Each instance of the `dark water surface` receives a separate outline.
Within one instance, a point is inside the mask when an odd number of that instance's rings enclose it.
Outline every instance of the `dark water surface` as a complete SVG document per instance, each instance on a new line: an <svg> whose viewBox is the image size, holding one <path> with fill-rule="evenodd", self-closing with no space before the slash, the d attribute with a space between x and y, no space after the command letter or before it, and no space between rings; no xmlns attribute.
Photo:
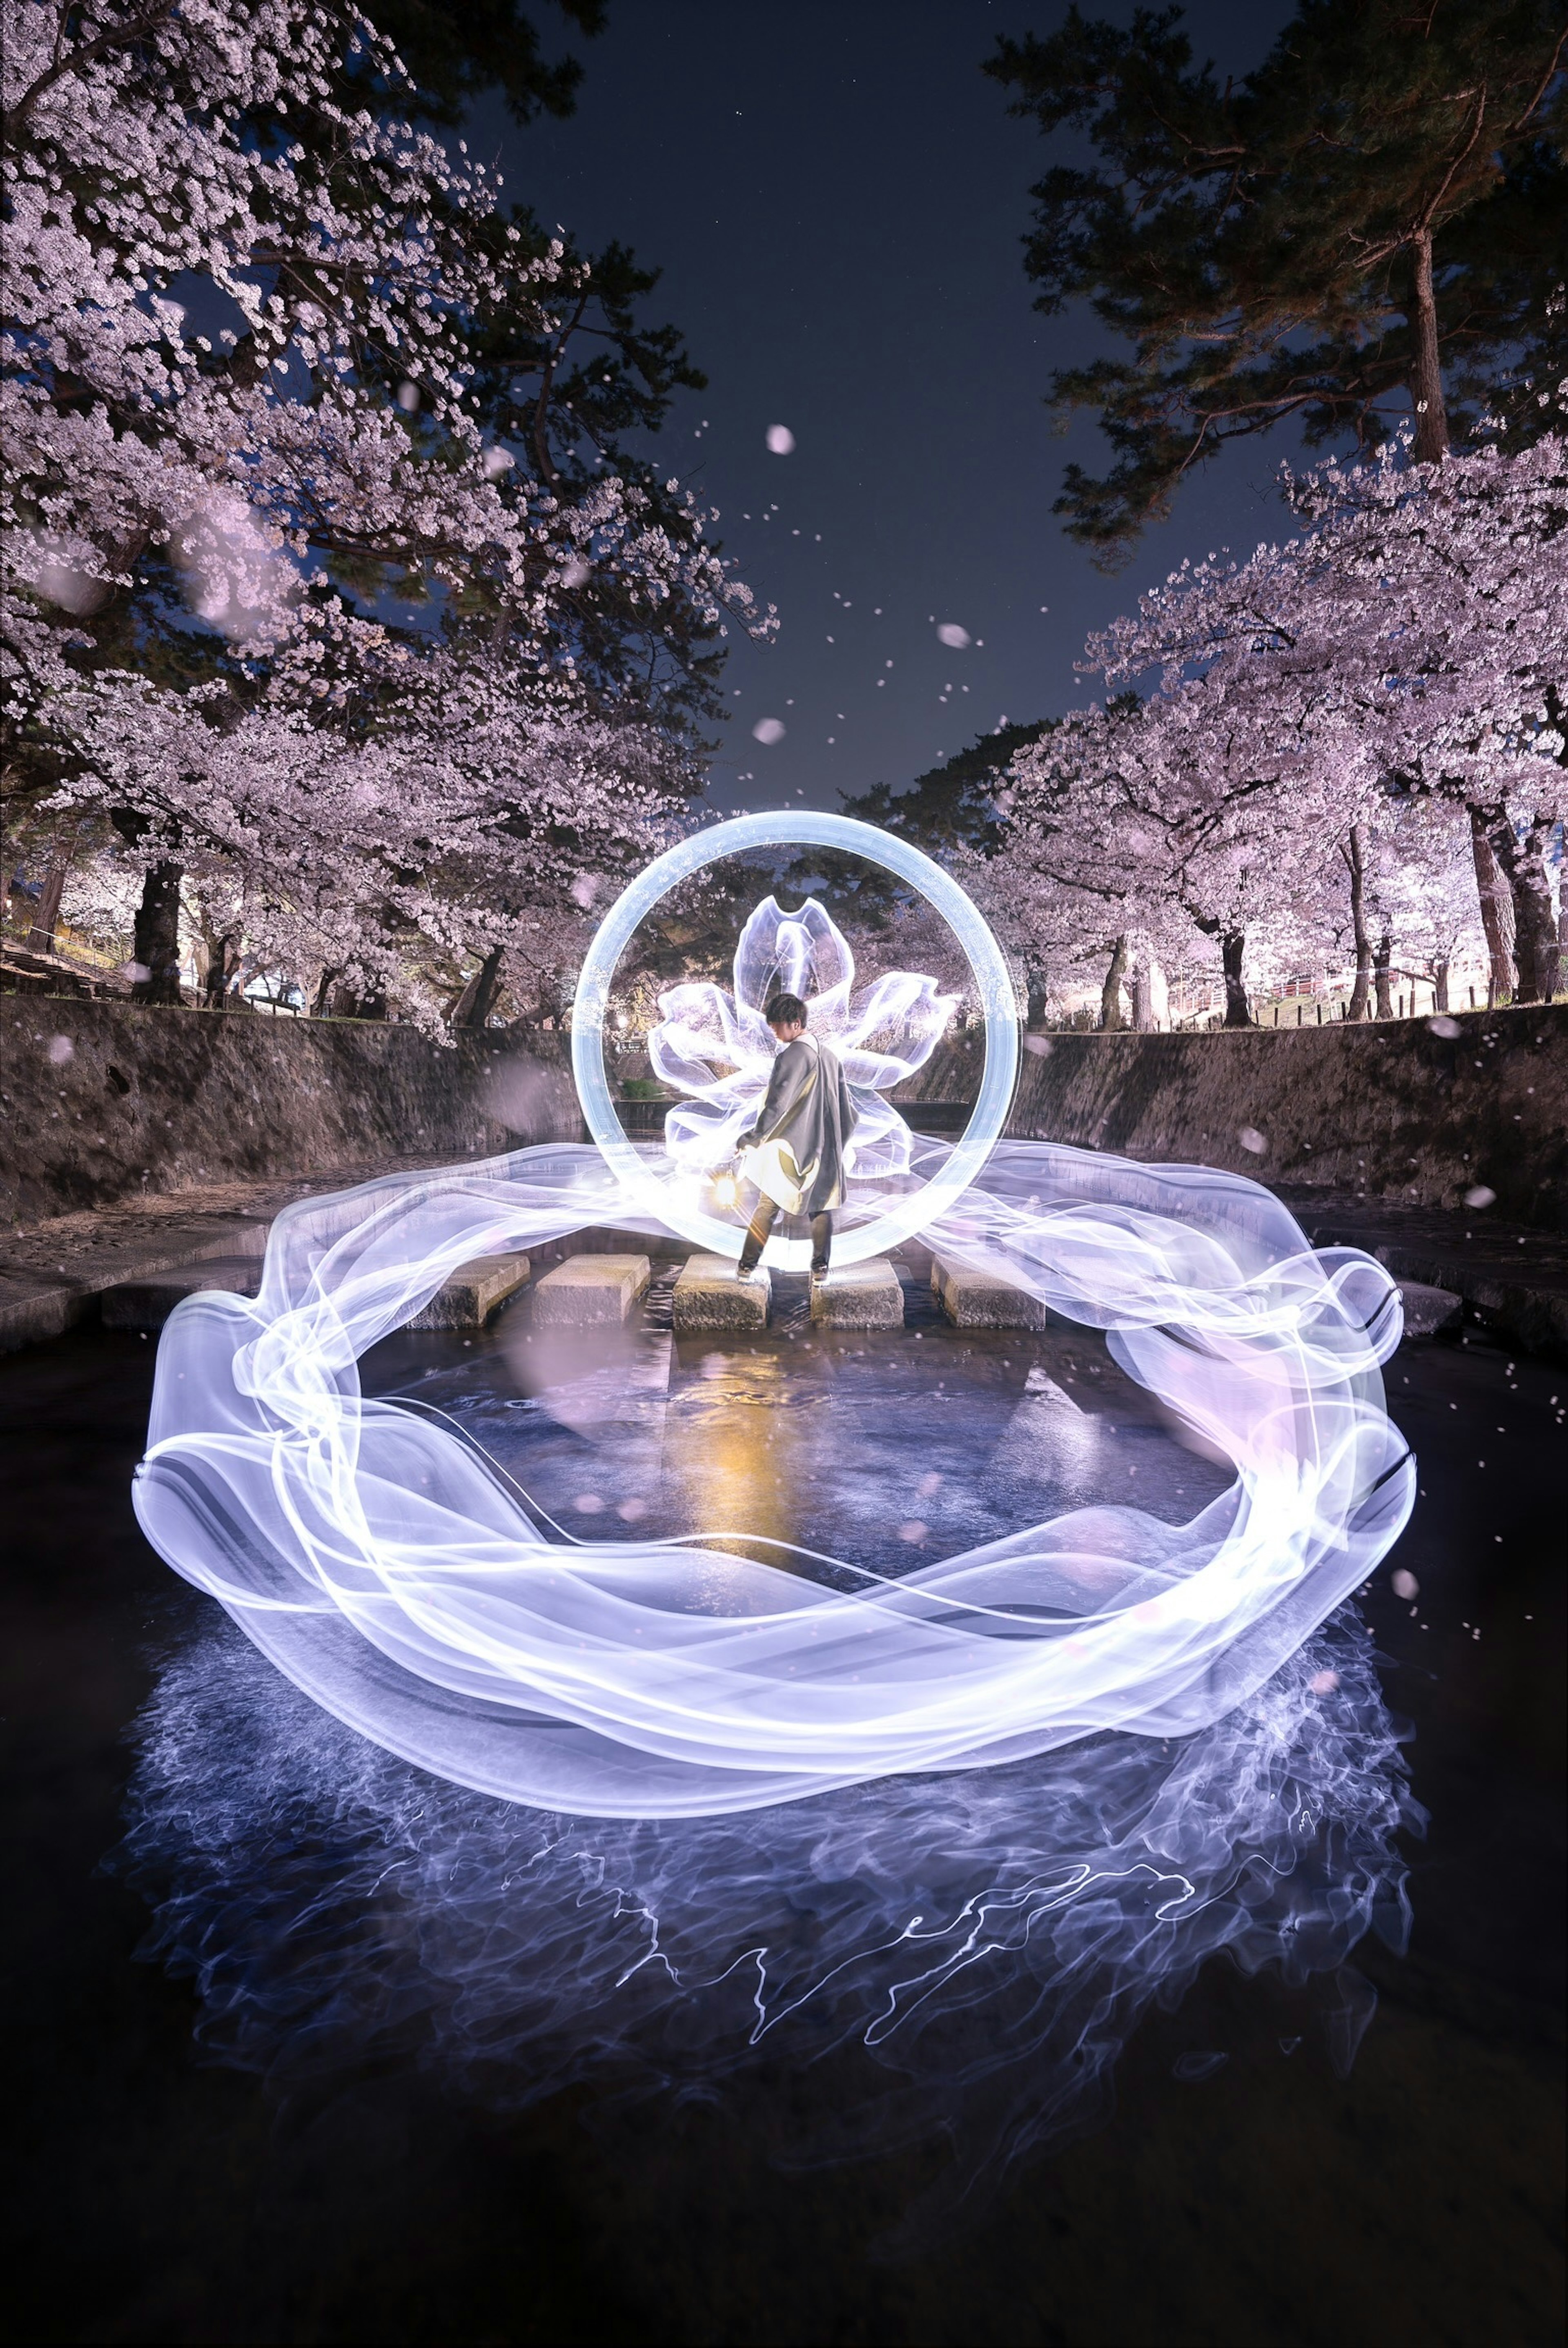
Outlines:
<svg viewBox="0 0 1568 2348"><path fill-rule="evenodd" d="M1389 1403L1421 1460L1417 1518L1362 1604L1429 1831L1406 1843L1415 1928L1402 1958L1368 1935L1353 1962L1379 2001L1348 2075L1336 2075L1322 1990L1212 1960L1184 1995L1144 2013L1115 2069L1115 2104L1074 2140L1016 2160L960 2223L908 2228L954 2157L929 2114L864 2159L792 2168L790 2125L847 2109L863 2088L864 2050L830 2046L804 2071L786 2041L725 2085L614 2096L590 2079L533 2080L534 2101L436 2061L412 1993L421 1956L366 1941L359 1968L331 1881L365 1863L364 1838L337 1856L291 1796L286 1839L273 1783L356 1759L144 1546L128 1502L150 1388L151 1342L88 1331L0 1364L4 1429L7 2102L15 2147L5 2331L41 2340L1084 2343L1527 2343L1560 2336L1563 1370L1448 1341L1409 1344L1388 1369ZM903 1335L813 1337L791 1295L763 1342L679 1344L665 1356L657 1297L629 1366L579 1364L565 1407L541 1408L525 1308L487 1338L402 1337L377 1350L366 1383L449 1413L564 1524L658 1532L745 1526L892 1571L1090 1498L1131 1496L1159 1514L1189 1515L1220 1486L1218 1471L1178 1447L1089 1337L950 1332L917 1303ZM136 1959L164 1884L181 1865L168 1755L177 1738L211 1897L186 1912L187 1957L212 1963L206 2009L191 1977ZM220 2028L223 1952L242 1944L247 1975L286 1985L264 2027ZM976 2067L996 2015L983 2001L950 2025L954 2076ZM366 1779L441 1815L443 1790L377 1763ZM126 1818L140 1820L139 1890L127 1881ZM1390 1566L1417 1575L1414 1601L1393 1597Z"/></svg>

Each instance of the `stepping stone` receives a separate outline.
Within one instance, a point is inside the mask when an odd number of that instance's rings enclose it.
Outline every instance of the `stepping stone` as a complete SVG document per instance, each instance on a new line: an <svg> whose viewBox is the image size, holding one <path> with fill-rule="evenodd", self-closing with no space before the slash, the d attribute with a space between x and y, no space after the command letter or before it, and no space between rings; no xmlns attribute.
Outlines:
<svg viewBox="0 0 1568 2348"><path fill-rule="evenodd" d="M1459 1294L1436 1286L1400 1278L1398 1282L1404 1308L1404 1332L1406 1338L1429 1336L1458 1321L1462 1310L1462 1300Z"/></svg>
<svg viewBox="0 0 1568 2348"><path fill-rule="evenodd" d="M934 1293L949 1320L960 1327L1044 1329L1047 1323L1047 1310L1043 1302L991 1272L978 1271L933 1256L931 1279Z"/></svg>
<svg viewBox="0 0 1568 2348"><path fill-rule="evenodd" d="M524 1253L507 1253L478 1257L459 1265L428 1303L405 1325L411 1330L423 1331L482 1328L496 1310L525 1283L530 1272L530 1258Z"/></svg>
<svg viewBox="0 0 1568 2348"><path fill-rule="evenodd" d="M647 1255L584 1253L573 1256L546 1274L535 1287L532 1310L534 1325L586 1325L624 1323L650 1287L651 1265Z"/></svg>
<svg viewBox="0 0 1568 2348"><path fill-rule="evenodd" d="M903 1292L891 1261L880 1257L842 1269L831 1269L823 1278L811 1281L810 1309L811 1323L821 1327L860 1329L902 1328L903 1322Z"/></svg>
<svg viewBox="0 0 1568 2348"><path fill-rule="evenodd" d="M768 1323L770 1297L770 1274L759 1267L742 1281L733 1260L713 1254L702 1253L690 1256L676 1282L673 1297L674 1327L677 1334L698 1332L741 1332L765 1329Z"/></svg>
<svg viewBox="0 0 1568 2348"><path fill-rule="evenodd" d="M105 1290L101 1297L102 1323L110 1328L147 1331L160 1328L180 1302L189 1295L218 1290L253 1298L259 1291L263 1264L260 1256L207 1258L142 1276Z"/></svg>

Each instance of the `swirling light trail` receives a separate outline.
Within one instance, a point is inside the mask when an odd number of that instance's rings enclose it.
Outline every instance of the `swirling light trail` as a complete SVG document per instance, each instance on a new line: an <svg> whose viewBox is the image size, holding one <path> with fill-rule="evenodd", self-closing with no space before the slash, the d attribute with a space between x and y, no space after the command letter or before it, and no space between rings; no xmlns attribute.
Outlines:
<svg viewBox="0 0 1568 2348"><path fill-rule="evenodd" d="M1105 1331L1117 1361L1236 1466L1232 1488L1181 1527L1124 1506L1085 1508L891 1581L868 1575L851 1595L779 1566L727 1555L720 1586L704 1540L564 1543L542 1537L515 1497L447 1429L361 1395L356 1365L366 1348L407 1322L464 1260L604 1223L662 1226L665 1168L649 1152L629 1180L593 1148L527 1149L476 1167L385 1180L286 1210L274 1225L257 1300L207 1292L180 1305L160 1344L149 1449L135 1490L142 1527L171 1566L220 1601L282 1671L351 1727L439 1776L524 1803L582 1814L664 1818L751 1809L895 1774L1005 1763L1109 1729L1184 1736L1215 1722L1259 1687L1370 1571L1403 1527L1413 1498L1412 1462L1382 1410L1379 1367L1400 1336L1398 1292L1379 1264L1346 1250L1315 1253L1273 1195L1243 1179L1198 1168L1150 1169L1042 1143L996 1147L981 1179L953 1185L954 1153L927 1144L920 1169L943 1208L928 1236L942 1252L996 1271L1071 1319Z"/></svg>

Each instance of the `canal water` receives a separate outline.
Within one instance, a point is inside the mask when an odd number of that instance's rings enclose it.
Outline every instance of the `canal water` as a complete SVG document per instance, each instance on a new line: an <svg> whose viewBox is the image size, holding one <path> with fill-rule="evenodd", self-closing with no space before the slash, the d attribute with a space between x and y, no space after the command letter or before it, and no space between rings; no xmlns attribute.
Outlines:
<svg viewBox="0 0 1568 2348"><path fill-rule="evenodd" d="M1416 1518L1375 1581L1245 1714L1184 1748L1120 1739L1003 1771L906 1781L738 1820L634 1828L545 1818L439 1785L361 1743L300 1697L145 1547L128 1502L150 1390L152 1343L100 1330L0 1362L5 1480L6 2075L21 2163L9 2199L17 2335L92 2341L1531 2342L1559 2331L1563 1370L1452 1338L1408 1344L1387 1369L1389 1406L1420 1461ZM1121 1498L1180 1519L1223 1486L1084 1334L953 1331L913 1282L903 1334L814 1333L788 1282L768 1334L744 1343L672 1339L665 1287L618 1351L565 1355L531 1330L525 1299L481 1338L400 1335L369 1357L366 1385L453 1423L568 1534L750 1533L892 1574L1070 1507Z"/></svg>

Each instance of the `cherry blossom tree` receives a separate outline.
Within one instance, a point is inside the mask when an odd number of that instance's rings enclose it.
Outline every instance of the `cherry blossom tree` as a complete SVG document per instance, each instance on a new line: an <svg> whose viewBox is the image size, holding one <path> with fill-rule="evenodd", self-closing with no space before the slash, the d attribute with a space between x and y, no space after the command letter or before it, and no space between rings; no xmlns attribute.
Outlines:
<svg viewBox="0 0 1568 2348"><path fill-rule="evenodd" d="M1563 719L1568 714L1568 441L1555 433L1510 457L1491 450L1430 468L1329 468L1295 487L1296 507L1332 544L1342 659L1351 655L1349 613L1364 613L1363 662L1381 669L1365 747L1397 794L1439 800L1460 811L1470 829L1476 878L1498 992L1511 985L1500 874L1511 915L1519 1000L1552 994L1556 982L1556 940L1546 853L1568 807Z"/></svg>
<svg viewBox="0 0 1568 2348"><path fill-rule="evenodd" d="M1440 822L1428 833L1400 817L1422 807L1451 811L1469 830L1477 884L1466 910L1486 921L1497 989L1532 1001L1556 985L1556 946L1547 851L1568 807L1568 443L1551 434L1511 456L1493 450L1416 467L1390 453L1364 467L1333 465L1286 487L1303 530L1244 561L1186 565L1088 649L1084 667L1104 682L1109 700L1020 754L1005 797L1008 859L1061 897L1069 922L1115 939L1174 910L1220 948L1230 1023L1245 1021L1248 953L1289 959L1327 931L1346 932L1357 971L1355 1014L1388 996L1395 904L1414 901L1399 875L1425 838L1453 839ZM1504 903L1511 919L1518 983L1505 968ZM1115 695L1153 681L1148 700L1119 709ZM1344 918L1325 918L1336 893Z"/></svg>
<svg viewBox="0 0 1568 2348"><path fill-rule="evenodd" d="M1121 1025L1121 990L1132 936L1161 917L1160 890L1148 858L1129 852L1130 815L1119 788L1118 745L1136 705L1130 705L1078 712L1016 753L995 801L1003 829L1000 853L973 847L963 860L966 882L985 904L1006 942L1036 974L1035 990L1047 1001L1084 988L1103 972L1102 1025Z"/></svg>
<svg viewBox="0 0 1568 2348"><path fill-rule="evenodd" d="M443 704L349 746L295 710L263 705L227 728L207 722L198 691L173 697L138 679L113 679L76 718L90 772L56 793L61 806L120 803L132 793L155 839L177 835L187 891L193 888L212 935L296 976L319 1009L372 1006L390 995L433 1025L462 990L470 962L489 970L483 990L492 1003L507 970L557 968L583 933L592 900L582 885L588 872L610 874L643 855L677 804L669 788L670 747L661 735L568 713L519 715L509 700L510 675L453 656Z"/></svg>
<svg viewBox="0 0 1568 2348"><path fill-rule="evenodd" d="M1470 961L1483 949L1482 923L1474 881L1472 839L1462 812L1439 798L1397 808L1378 860L1376 901L1379 921L1379 957L1385 972L1385 993L1401 978L1431 986L1435 1012L1449 1011L1449 971L1462 960Z"/></svg>
<svg viewBox="0 0 1568 2348"><path fill-rule="evenodd" d="M599 288L592 264L501 205L493 174L428 129L391 46L354 9L304 0L98 0L85 8L5 0L4 505L10 551L0 623L6 694L5 780L12 805L108 812L148 873L135 949L146 994L175 1000L181 874L238 911L247 937L369 1003L395 985L423 1012L477 959L491 997L501 962L546 918L570 925L573 878L644 846L694 783L693 744L729 624L765 635L773 625L704 535L713 517L645 469L617 463L616 429L656 421L674 385L696 379L668 330L641 330L633 307L652 279L618 252ZM597 337L593 401L566 360L583 337Z"/></svg>
<svg viewBox="0 0 1568 2348"><path fill-rule="evenodd" d="M1277 801L1292 782L1291 745L1246 738L1237 712L1219 735L1211 732L1212 698L1202 682L1176 683L1146 705L1131 695L1081 714L1018 756L999 802L1007 829L1005 864L1013 867L1012 891L1029 900L1025 918L1037 953L1102 968L1102 1025L1121 1025L1123 985L1147 996L1155 969L1186 966L1217 954L1224 986L1226 1025L1250 1025L1249 989L1278 966L1292 967L1301 952L1295 910L1321 852L1318 836L1305 826L1280 835Z"/></svg>

